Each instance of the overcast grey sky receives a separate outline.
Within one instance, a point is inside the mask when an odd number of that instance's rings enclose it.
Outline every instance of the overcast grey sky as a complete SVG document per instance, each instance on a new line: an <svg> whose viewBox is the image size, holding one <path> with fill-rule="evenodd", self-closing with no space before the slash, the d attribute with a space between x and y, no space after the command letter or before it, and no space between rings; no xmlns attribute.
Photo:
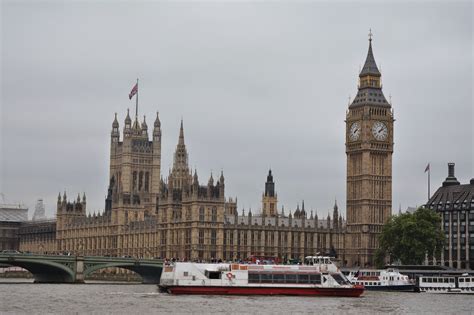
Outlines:
<svg viewBox="0 0 474 315"><path fill-rule="evenodd" d="M372 27L375 58L382 71L383 89L387 99L391 95L396 118L393 163L393 208L421 205L427 198L425 166L431 161L432 193L447 176L447 162L456 162L456 176L463 184L473 177L473 8L471 2L369 2L345 3L321 2L233 3L195 2L122 2L118 5L107 2L26 2L2 1L0 154L1 160L0 187L8 202L22 202L30 207L30 217L37 198L44 198L48 216L54 215L57 192L66 190L70 197L86 191L89 211L103 209L107 185L111 123L117 111L121 129L127 110L135 105L127 97L136 77L140 78L139 116L147 115L148 126L152 126L155 112L159 110L162 124L162 173L167 175L178 138L180 117L184 119L185 138L191 167L196 167L201 181L207 182L211 171L216 173L223 169L226 180L226 196L238 196L238 206L258 210L268 168L273 170L280 208L293 209L304 199L306 207L326 216L336 197L344 214L346 189L345 118L349 96L356 96L359 67L364 63L368 47L367 32Z"/></svg>

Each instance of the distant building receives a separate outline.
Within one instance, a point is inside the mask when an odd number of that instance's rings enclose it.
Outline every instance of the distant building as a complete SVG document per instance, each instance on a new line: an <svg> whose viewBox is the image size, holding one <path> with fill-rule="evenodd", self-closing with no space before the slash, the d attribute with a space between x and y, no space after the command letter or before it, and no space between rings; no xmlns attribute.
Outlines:
<svg viewBox="0 0 474 315"><path fill-rule="evenodd" d="M35 206L35 209L32 220L35 221L39 221L46 220L44 202L43 204L43 199L38 199L38 200Z"/></svg>
<svg viewBox="0 0 474 315"><path fill-rule="evenodd" d="M21 205L16 205L0 204L0 250L10 249L15 250L19 250L19 238L18 231L22 221L27 221L28 217L28 208Z"/></svg>
<svg viewBox="0 0 474 315"><path fill-rule="evenodd" d="M446 266L462 269L467 268L474 269L474 178L470 180L469 184L461 184L456 178L454 172L455 163L448 163L448 176L441 186L427 202L426 207L435 210L441 214L442 222L441 227L445 235L445 245L440 258L440 264Z"/></svg>

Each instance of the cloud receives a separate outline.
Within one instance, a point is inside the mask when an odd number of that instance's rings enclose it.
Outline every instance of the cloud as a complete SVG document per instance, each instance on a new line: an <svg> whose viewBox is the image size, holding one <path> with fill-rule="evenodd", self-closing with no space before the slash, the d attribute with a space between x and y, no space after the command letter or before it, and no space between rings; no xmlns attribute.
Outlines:
<svg viewBox="0 0 474 315"><path fill-rule="evenodd" d="M238 196L239 206L258 210L268 168L273 170L280 204L291 210L304 198L306 207L316 209L324 216L337 196L342 213L345 208L345 114L349 95L356 95L358 67L366 60L368 28L373 29L375 57L383 72L384 93L393 95L395 114L395 151L393 157L393 205L412 206L426 202L426 179L423 170L429 161L432 165L432 191L446 176L446 162L455 161L458 179L465 183L473 176L472 81L472 6L471 2L443 3L356 3L171 3L62 3L5 2L2 9L1 190L9 201L23 201L33 210L36 198L44 198L48 216L53 214L57 193L66 189L70 196L86 191L89 211L102 209L108 180L109 136L114 112L118 112L121 127L127 109L135 105L126 97L136 77L140 78L140 115L146 114L149 126L159 110L163 129L162 173L167 174L178 138L179 120L183 117L191 167L197 167L201 181L224 169L227 196Z"/></svg>

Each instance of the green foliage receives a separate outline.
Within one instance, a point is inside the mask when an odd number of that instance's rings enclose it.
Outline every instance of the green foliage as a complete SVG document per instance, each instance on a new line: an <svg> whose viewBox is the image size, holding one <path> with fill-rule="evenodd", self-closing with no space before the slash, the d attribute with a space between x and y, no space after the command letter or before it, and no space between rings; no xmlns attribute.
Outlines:
<svg viewBox="0 0 474 315"><path fill-rule="evenodd" d="M384 264L385 257L389 257L391 261L400 260L402 264L411 265L421 264L425 258L425 254L438 256L440 254L444 240L444 236L440 228L441 218L432 210L426 208L420 207L413 213L406 213L390 217L389 222L385 225L379 238L379 243L380 247L375 254L375 262L378 267L382 267Z"/></svg>

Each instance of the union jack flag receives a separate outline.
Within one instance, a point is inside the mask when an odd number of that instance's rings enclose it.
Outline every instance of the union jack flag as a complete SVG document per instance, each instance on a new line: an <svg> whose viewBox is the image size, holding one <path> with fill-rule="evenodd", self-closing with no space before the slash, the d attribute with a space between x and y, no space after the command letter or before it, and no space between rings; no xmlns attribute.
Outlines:
<svg viewBox="0 0 474 315"><path fill-rule="evenodd" d="M129 94L129 99L131 99L136 93L137 95L138 89L138 83L136 83Z"/></svg>

